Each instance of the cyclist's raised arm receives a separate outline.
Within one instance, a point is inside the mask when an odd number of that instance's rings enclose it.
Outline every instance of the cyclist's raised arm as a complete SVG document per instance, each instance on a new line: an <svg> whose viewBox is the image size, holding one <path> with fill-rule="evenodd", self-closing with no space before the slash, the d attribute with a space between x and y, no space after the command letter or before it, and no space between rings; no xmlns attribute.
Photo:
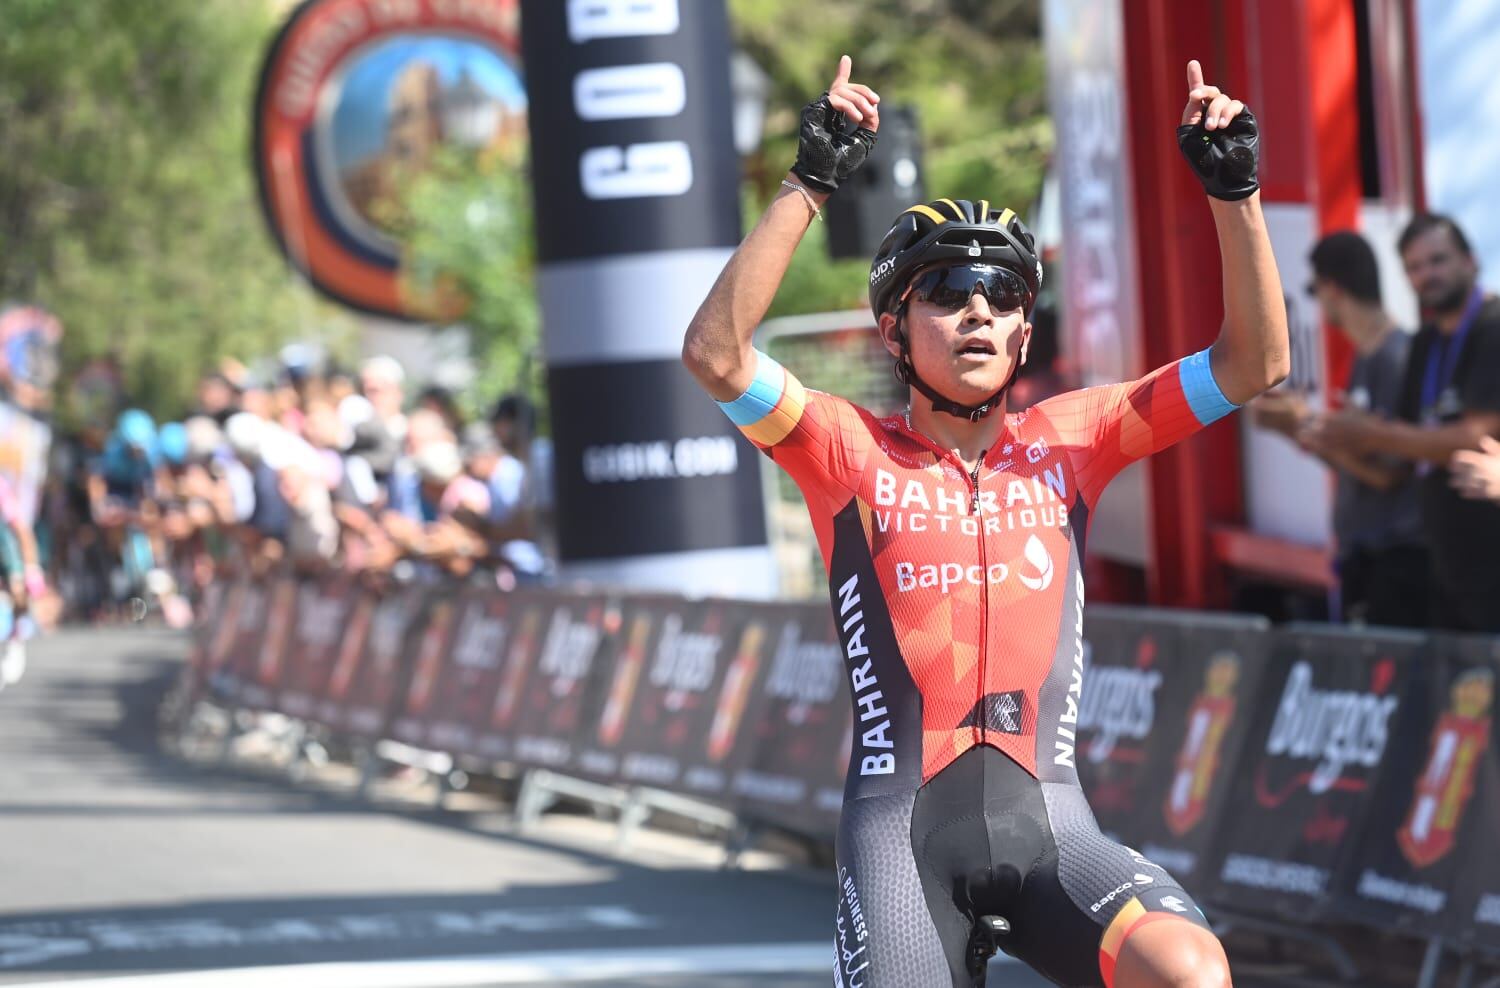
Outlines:
<svg viewBox="0 0 1500 988"><path fill-rule="evenodd" d="M878 96L869 87L851 82L852 61L846 54L827 93L803 109L798 158L783 183L783 187L729 261L688 326L682 360L710 395L719 401L730 401L742 395L753 381L756 368L751 345L752 334L768 310L792 256L820 206L865 159L878 131Z"/></svg>
<svg viewBox="0 0 1500 988"><path fill-rule="evenodd" d="M1212 374L1226 400L1238 406L1283 380L1291 368L1285 301L1258 193L1259 134L1254 116L1243 104L1205 82L1200 64L1195 59L1187 65L1188 97L1178 132L1179 144L1209 196L1219 241L1226 318L1211 353Z"/></svg>

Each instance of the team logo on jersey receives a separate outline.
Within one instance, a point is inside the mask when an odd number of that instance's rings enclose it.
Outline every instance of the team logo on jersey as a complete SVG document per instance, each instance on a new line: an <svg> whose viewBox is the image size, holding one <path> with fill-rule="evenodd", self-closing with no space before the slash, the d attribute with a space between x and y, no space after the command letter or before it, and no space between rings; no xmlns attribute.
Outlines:
<svg viewBox="0 0 1500 988"><path fill-rule="evenodd" d="M1039 538L1034 534L1029 537L1024 550L1024 557L1036 573L1032 576L1024 572L1018 572L1018 578L1023 585L1034 591L1044 591L1053 583L1055 565L1045 546Z"/></svg>
<svg viewBox="0 0 1500 988"><path fill-rule="evenodd" d="M1428 758L1422 774L1416 781L1414 800L1396 838L1403 854L1414 867L1425 869L1451 852L1473 790L1476 772L1488 746L1495 674L1484 667L1465 672L1454 683L1450 692L1451 707L1439 718L1430 738Z"/></svg>
<svg viewBox="0 0 1500 988"><path fill-rule="evenodd" d="M980 698L957 727L978 728L1005 734L1018 735L1033 733L1035 720L1034 712L1023 689L1001 693L990 693Z"/></svg>

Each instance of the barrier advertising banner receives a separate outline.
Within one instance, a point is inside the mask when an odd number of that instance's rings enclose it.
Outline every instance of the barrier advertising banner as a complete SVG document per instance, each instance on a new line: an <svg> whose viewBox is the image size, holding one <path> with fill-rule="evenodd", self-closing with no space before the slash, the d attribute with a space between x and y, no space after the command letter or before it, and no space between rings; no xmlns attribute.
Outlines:
<svg viewBox="0 0 1500 988"><path fill-rule="evenodd" d="M1485 875L1486 846L1497 831L1487 826L1484 789L1492 788L1495 774L1491 733L1496 668L1487 652L1491 644L1437 636L1426 651L1406 695L1411 712L1402 729L1403 743L1391 745L1373 806L1356 855L1359 865L1344 875L1336 892L1343 912L1422 935L1451 934L1474 922L1476 902L1487 892L1500 892L1500 869Z"/></svg>
<svg viewBox="0 0 1500 988"><path fill-rule="evenodd" d="M499 688L507 638L511 630L509 615L517 599L492 590L471 590L460 599L446 657L436 676L431 690L433 698L426 711L425 730L420 746L456 754L477 754L477 738Z"/></svg>
<svg viewBox="0 0 1500 988"><path fill-rule="evenodd" d="M747 765L734 774L733 793L747 814L818 835L832 835L837 827L852 742L852 708L847 689L844 657L829 608L821 604L779 606L782 613L758 707L751 721L753 753Z"/></svg>
<svg viewBox="0 0 1500 988"><path fill-rule="evenodd" d="M604 690L598 716L580 738L579 765L624 782L722 800L728 793L730 776L745 751L740 728L765 671L771 620L763 609L720 600L688 602L664 600L634 602L623 611L620 629L601 658L599 683Z"/></svg>
<svg viewBox="0 0 1500 988"><path fill-rule="evenodd" d="M447 661L458 611L463 599L455 595L434 595L423 612L420 633L413 652L411 672L400 708L389 726L388 733L393 739L415 746L421 746L426 742L427 728L438 678Z"/></svg>
<svg viewBox="0 0 1500 988"><path fill-rule="evenodd" d="M609 631L620 626L620 601L598 596L557 596L537 619L539 647L528 647L507 658L502 694L497 696L495 705L499 729L513 731L514 747L510 759L525 765L559 769L570 764L588 714L593 713L589 702L596 663Z"/></svg>
<svg viewBox="0 0 1500 988"><path fill-rule="evenodd" d="M357 596L352 579L342 577L321 581L309 581L298 584L295 623L282 670L277 710L290 716L306 719L314 718L323 699L338 657L348 618Z"/></svg>
<svg viewBox="0 0 1500 988"><path fill-rule="evenodd" d="M1394 633L1378 636L1335 629L1306 628L1273 633L1273 659L1223 819L1212 881L1210 899L1242 909L1269 910L1291 919L1313 919L1325 913L1340 870L1350 864L1374 802L1374 788L1390 743L1405 735L1406 689L1422 639L1418 636Z"/></svg>
<svg viewBox="0 0 1500 988"><path fill-rule="evenodd" d="M1496 684L1500 677L1500 639L1467 637L1459 646L1458 674L1451 678L1446 707L1431 737L1428 764L1412 802L1409 843L1418 844L1422 835L1419 825L1429 814L1433 820L1429 828L1439 833L1449 828L1462 833L1450 857L1463 862L1455 919L1463 936L1492 951L1500 950L1500 857L1492 848L1495 835L1500 833L1500 733L1494 725Z"/></svg>
<svg viewBox="0 0 1500 988"><path fill-rule="evenodd" d="M1079 775L1102 829L1136 848L1191 887L1198 879L1234 776L1234 756L1242 749L1266 665L1266 623L1260 619L1200 616L1174 612L1092 608L1085 615L1085 644L1088 667L1079 715Z"/></svg>
<svg viewBox="0 0 1500 988"><path fill-rule="evenodd" d="M412 586L379 595L367 592L357 599L343 633L340 654L330 677L319 718L323 723L357 737L369 739L382 736L407 685L414 639L422 628L426 591Z"/></svg>
<svg viewBox="0 0 1500 988"><path fill-rule="evenodd" d="M265 620L270 583L248 580L235 585L223 624L211 647L209 657L209 691L214 698L229 703L239 703L241 682L254 670L266 631Z"/></svg>

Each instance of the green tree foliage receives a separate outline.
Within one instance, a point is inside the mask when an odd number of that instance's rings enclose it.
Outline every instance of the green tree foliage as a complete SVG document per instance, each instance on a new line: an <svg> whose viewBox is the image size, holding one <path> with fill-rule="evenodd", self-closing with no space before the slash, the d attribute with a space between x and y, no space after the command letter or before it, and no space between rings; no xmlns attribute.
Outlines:
<svg viewBox="0 0 1500 988"><path fill-rule="evenodd" d="M453 148L443 149L430 167L407 186L385 217L404 246L407 286L419 297L454 301L464 306L463 323L470 329L472 354L480 371L465 397L471 411L481 412L503 393L519 388L536 394L539 368L540 311L535 292L535 258L529 176L525 170L520 147L508 146L474 154Z"/></svg>
<svg viewBox="0 0 1500 988"><path fill-rule="evenodd" d="M794 156L801 105L826 89L842 53L853 57L855 80L876 88L884 105L912 105L919 115L928 195L991 199L1025 213L1038 193L1053 142L1047 109L1039 0L825 0L812 8L803 0L728 0L737 41L772 78L763 146L749 165L751 208L757 211L773 194ZM771 315L867 306L864 261L831 262L827 257L823 231L816 224L795 258Z"/></svg>
<svg viewBox="0 0 1500 988"><path fill-rule="evenodd" d="M5 0L0 5L0 253L0 298L34 301L56 311L64 325L64 376L88 357L113 353L121 359L130 394L162 415L182 412L196 376L222 354L251 358L327 322L329 315L291 275L269 238L256 198L250 162L251 104L260 62L275 26L266 5L242 0Z"/></svg>

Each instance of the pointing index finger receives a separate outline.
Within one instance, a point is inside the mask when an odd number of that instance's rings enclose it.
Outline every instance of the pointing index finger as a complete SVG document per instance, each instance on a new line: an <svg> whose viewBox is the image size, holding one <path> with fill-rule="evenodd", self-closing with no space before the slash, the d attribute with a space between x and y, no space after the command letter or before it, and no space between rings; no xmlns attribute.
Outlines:
<svg viewBox="0 0 1500 988"><path fill-rule="evenodd" d="M1201 65L1198 60L1194 59L1187 62L1187 81L1189 93L1203 85L1204 79Z"/></svg>
<svg viewBox="0 0 1500 988"><path fill-rule="evenodd" d="M833 83L833 87L838 87L847 84L850 78L852 69L852 59L847 55L842 55L840 59L838 71L835 79Z"/></svg>

